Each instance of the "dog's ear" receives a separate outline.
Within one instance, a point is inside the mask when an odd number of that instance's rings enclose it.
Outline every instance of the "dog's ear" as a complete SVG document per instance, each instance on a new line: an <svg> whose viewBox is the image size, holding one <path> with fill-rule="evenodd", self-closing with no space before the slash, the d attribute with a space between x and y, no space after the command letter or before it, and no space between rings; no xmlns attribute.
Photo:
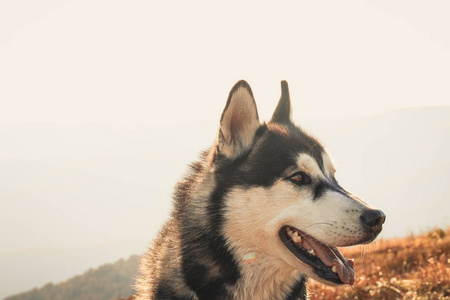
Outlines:
<svg viewBox="0 0 450 300"><path fill-rule="evenodd" d="M251 147L256 131L260 126L258 114L256 105L251 88L247 82L242 80L237 82L231 90L225 107L221 117L218 135L218 149L220 153L229 158L235 158L247 151Z"/></svg>
<svg viewBox="0 0 450 300"><path fill-rule="evenodd" d="M284 124L288 124L292 122L291 119L291 104L288 84L285 80L281 81L281 89L282 91L280 99L276 108L274 112L270 122Z"/></svg>

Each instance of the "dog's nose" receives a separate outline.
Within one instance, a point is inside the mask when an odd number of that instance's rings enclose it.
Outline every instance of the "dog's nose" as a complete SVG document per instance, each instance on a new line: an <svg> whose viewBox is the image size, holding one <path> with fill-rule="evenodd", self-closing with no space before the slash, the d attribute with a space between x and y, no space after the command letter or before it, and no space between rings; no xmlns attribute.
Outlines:
<svg viewBox="0 0 450 300"><path fill-rule="evenodd" d="M362 223L367 227L373 230L373 232L377 232L381 230L382 225L385 221L386 217L384 213L380 210L375 210L371 209L373 210L368 210L363 213L360 218L361 218Z"/></svg>

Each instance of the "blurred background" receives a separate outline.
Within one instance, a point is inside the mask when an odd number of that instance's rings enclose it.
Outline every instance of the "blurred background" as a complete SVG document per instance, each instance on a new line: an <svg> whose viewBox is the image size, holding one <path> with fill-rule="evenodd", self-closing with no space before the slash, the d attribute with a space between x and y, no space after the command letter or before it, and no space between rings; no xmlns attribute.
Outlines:
<svg viewBox="0 0 450 300"><path fill-rule="evenodd" d="M253 88L261 120L269 120L280 94L280 79L289 81L295 121L324 143L337 167L336 177L345 188L383 210L387 216L382 238L399 237L449 225L450 167L450 56L449 1L276 1L233 1L220 2L203 1L9 0L0 2L0 223L0 298L54 282L61 282L94 267L144 252L170 212L173 187L199 152L212 144L229 90L238 79L246 79Z"/></svg>

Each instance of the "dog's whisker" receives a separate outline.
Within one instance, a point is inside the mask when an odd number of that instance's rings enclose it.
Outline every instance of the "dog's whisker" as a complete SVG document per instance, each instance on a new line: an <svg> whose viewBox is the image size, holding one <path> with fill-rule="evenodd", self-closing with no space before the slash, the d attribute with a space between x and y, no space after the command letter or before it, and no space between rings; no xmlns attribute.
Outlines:
<svg viewBox="0 0 450 300"><path fill-rule="evenodd" d="M364 260L366 251L366 249L365 245L362 245L361 248L361 259Z"/></svg>

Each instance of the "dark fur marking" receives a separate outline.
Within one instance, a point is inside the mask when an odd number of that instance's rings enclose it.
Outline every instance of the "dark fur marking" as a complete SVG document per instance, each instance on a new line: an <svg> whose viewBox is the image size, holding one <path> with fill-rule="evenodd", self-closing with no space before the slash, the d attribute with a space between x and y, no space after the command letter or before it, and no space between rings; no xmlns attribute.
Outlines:
<svg viewBox="0 0 450 300"><path fill-rule="evenodd" d="M227 294L225 287L221 278L214 279L210 279L206 278L208 271L207 267L199 264L194 264L189 272L189 276L185 276L185 279L189 287L191 287L196 293L199 300L218 299L225 299Z"/></svg>
<svg viewBox="0 0 450 300"><path fill-rule="evenodd" d="M314 201L317 201L326 191L331 190L331 191L339 193L345 196L349 196L347 192L340 186L334 178L331 182L322 180L317 183L314 190Z"/></svg>
<svg viewBox="0 0 450 300"><path fill-rule="evenodd" d="M323 195L326 191L328 189L327 185L324 181L320 181L315 187L314 194L314 201L318 201L316 200Z"/></svg>
<svg viewBox="0 0 450 300"><path fill-rule="evenodd" d="M279 124L269 123L265 132L260 141L252 149L247 159L245 166L247 168L244 173L245 177L245 184L252 186L270 186L274 181L283 177L286 169L290 167L295 167L297 163L296 160L300 153L305 153L310 155L316 159L319 165L323 166L322 157L323 147L313 138L304 133L300 128L292 124L279 125Z"/></svg>
<svg viewBox="0 0 450 300"><path fill-rule="evenodd" d="M160 284L157 289L155 295L155 300L169 300L167 299L174 300L194 300L190 297L182 297L178 295L173 291L171 286L169 285L171 284Z"/></svg>
<svg viewBox="0 0 450 300"><path fill-rule="evenodd" d="M182 237L182 245L184 245L182 251L182 260L184 279L188 286L198 295L199 299L227 299L226 285L232 285L238 280L240 276L237 264L225 243L225 239L215 226L210 226L210 231L205 231L205 228L191 224L185 223ZM215 214L219 223L221 223L222 216ZM218 270L217 274L213 273L214 268ZM196 248L196 252L191 250Z"/></svg>
<svg viewBox="0 0 450 300"><path fill-rule="evenodd" d="M350 196L348 192L343 188L341 187L334 177L333 176L329 185L331 190L332 190L341 194L348 197Z"/></svg>
<svg viewBox="0 0 450 300"><path fill-rule="evenodd" d="M305 278L301 278L292 288L292 289L290 293L285 299L286 300L305 300L307 299L306 292L306 280Z"/></svg>

